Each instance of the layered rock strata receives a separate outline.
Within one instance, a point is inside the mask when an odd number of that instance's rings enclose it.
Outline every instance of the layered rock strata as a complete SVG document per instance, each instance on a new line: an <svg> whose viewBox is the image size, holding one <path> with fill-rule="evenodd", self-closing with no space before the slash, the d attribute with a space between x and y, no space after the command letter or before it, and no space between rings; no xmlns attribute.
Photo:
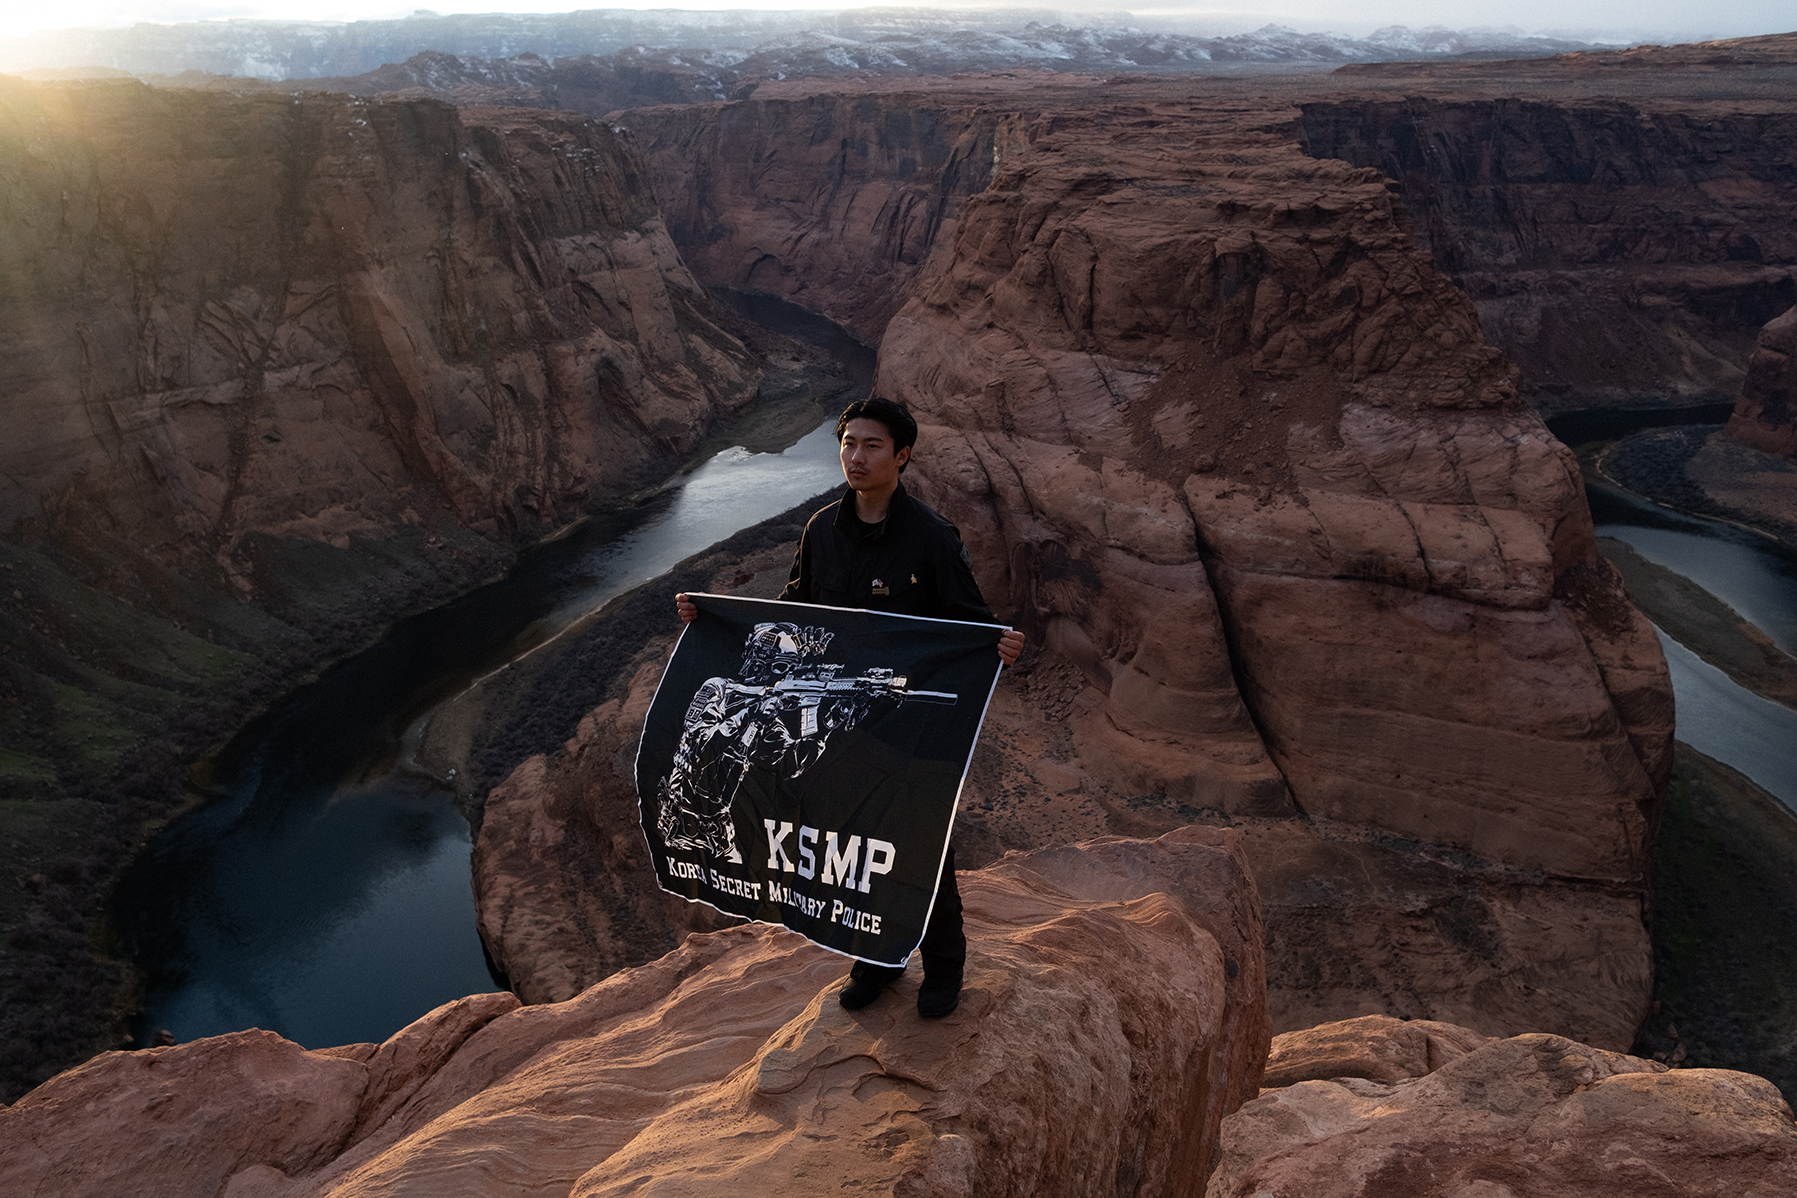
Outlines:
<svg viewBox="0 0 1797 1198"><path fill-rule="evenodd" d="M0 936L16 946L0 972L0 1093L11 1094L94 1047L113 1002L87 982L99 893L150 822L178 801L181 771L252 712L329 657L361 647L388 621L502 569L519 542L577 514L585 502L664 478L715 417L753 398L759 372L668 240L636 148L606 126L567 114L461 111L439 102L163 91L128 82L47 86L0 78L0 495L0 795L20 811L0 847Z"/></svg>
<svg viewBox="0 0 1797 1198"><path fill-rule="evenodd" d="M1368 1018L1292 1033L1276 1038L1266 1080L1275 1087L1225 1121L1221 1162L1206 1190L1208 1198L1516 1193L1547 1196L1612 1192L1646 1196L1781 1194L1788 1192L1797 1153L1797 1124L1775 1086L1751 1074L1709 1069L1669 1070L1663 1065L1538 1033L1493 1041L1452 1025Z"/></svg>
<svg viewBox="0 0 1797 1198"><path fill-rule="evenodd" d="M1101 700L1072 716L1082 767L1191 804L1249 817L1304 813L1469 850L1481 858L1623 889L1610 908L1595 1000L1570 1011L1571 978L1530 994L1536 944L1487 905L1460 905L1473 933L1435 915L1407 921L1401 893L1349 868L1283 872L1267 894L1275 943L1283 1029L1362 1009L1466 1014L1494 1032L1554 1023L1611 1047L1627 1046L1644 1012L1650 975L1638 890L1669 748L1671 706L1657 644L1591 550L1588 518L1570 458L1518 404L1464 300L1416 259L1377 177L1319 164L1173 114L1135 118L1164 137L1152 150L1083 144L1062 125L964 211L954 261L891 325L882 349L882 387L928 415L932 449L921 467L984 561L1008 560L1007 597L1057 652L1081 664ZM1589 946L1583 892L1530 889L1531 918ZM1512 1002L1479 1003L1459 968L1469 955L1491 963L1485 986L1516 991ZM1396 922L1417 933L1393 952L1341 952ZM1313 890L1331 893L1323 935L1310 926ZM1342 856L1320 845L1301 858L1321 867Z"/></svg>
<svg viewBox="0 0 1797 1198"><path fill-rule="evenodd" d="M1797 549L1797 306L1770 320L1759 332L1733 411L1720 431L1711 423L1636 431L1603 452L1595 468L1606 479L1670 507L1748 525Z"/></svg>
<svg viewBox="0 0 1797 1198"><path fill-rule="evenodd" d="M1728 435L1760 451L1797 461L1797 307L1793 307L1767 323L1760 332L1734 412L1724 430Z"/></svg>
<svg viewBox="0 0 1797 1198"><path fill-rule="evenodd" d="M1797 246L1788 217L1797 195L1787 164L1797 125L1790 84L1797 61L1797 34L1740 41L1438 70L1414 64L1351 68L1344 76L1367 90L1304 101L1299 126L1308 152L1377 168L1392 179L1435 266L1470 293L1488 336L1521 370L1522 391L1538 409L1677 406L1734 399L1759 326L1797 299Z"/></svg>
<svg viewBox="0 0 1797 1198"><path fill-rule="evenodd" d="M913 1195L1200 1194L1223 1116L1256 1093L1268 1041L1258 912L1252 881L1229 832L1204 830L1155 842L1116 841L1009 859L962 882L974 955L960 1011L938 1023L917 1020L913 980L852 1015L833 1000L847 963L787 932L743 927L696 937L652 965L619 973L566 1002L521 1008L511 995L474 996L443 1007L383 1043L307 1052L265 1032L243 1032L174 1048L105 1055L48 1083L0 1115L0 1188L48 1197L124 1189L147 1195L219 1193L235 1198L316 1195L676 1194L723 1187L746 1193L838 1193L846 1186Z"/></svg>
<svg viewBox="0 0 1797 1198"><path fill-rule="evenodd" d="M582 119L515 110L461 111L440 103L169 92L122 84L54 88L12 84L0 91L6 157L15 163L4 213L13 286L1 312L0 366L9 428L0 527L51 527L80 513L161 554L213 561L253 593L254 567L238 560L243 539L256 533L337 543L443 513L478 531L528 530L569 511L596 486L634 472L646 458L689 448L714 413L752 396L755 372L740 344L705 317L705 297L668 240L633 146L606 127Z"/></svg>
<svg viewBox="0 0 1797 1198"><path fill-rule="evenodd" d="M952 234L961 204L985 186L1003 153L1006 114L953 94L832 94L797 85L762 85L752 103L637 109L616 118L638 134L651 160L668 228L692 267L707 283L779 296L825 315L873 343L906 300L929 255Z"/></svg>
<svg viewBox="0 0 1797 1198"><path fill-rule="evenodd" d="M1173 102L1042 119L988 189L965 206L951 252L886 331L878 386L921 414L930 443L918 466L931 498L958 519L978 561L1006 563L994 589L1104 693L1103 706L1075 723L1084 754L1147 789L1241 815L1309 814L1463 848L1486 858L1576 878L1636 884L1669 760L1670 697L1656 641L1595 552L1575 462L1522 405L1470 306L1412 245L1377 174L1303 157L1292 146L1186 103Z"/></svg>

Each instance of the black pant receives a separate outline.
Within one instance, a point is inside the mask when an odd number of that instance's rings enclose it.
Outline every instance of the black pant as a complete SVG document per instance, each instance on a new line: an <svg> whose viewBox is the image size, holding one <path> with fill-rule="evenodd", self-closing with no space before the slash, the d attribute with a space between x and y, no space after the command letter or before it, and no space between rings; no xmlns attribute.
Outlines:
<svg viewBox="0 0 1797 1198"><path fill-rule="evenodd" d="M947 852L931 912L919 949L926 981L946 985L951 983L958 989L962 980L967 949L962 916L963 908L956 881L954 848L951 844ZM903 967L887 967L856 960L851 969L851 978L884 976L889 983L903 974Z"/></svg>

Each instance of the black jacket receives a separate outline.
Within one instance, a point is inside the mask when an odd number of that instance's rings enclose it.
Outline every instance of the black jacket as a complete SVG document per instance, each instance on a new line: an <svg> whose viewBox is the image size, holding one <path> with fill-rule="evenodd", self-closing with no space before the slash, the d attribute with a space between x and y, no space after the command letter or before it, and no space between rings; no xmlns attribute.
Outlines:
<svg viewBox="0 0 1797 1198"><path fill-rule="evenodd" d="M854 492L846 486L843 497L814 514L805 529L781 600L988 623L995 622L974 578L968 554L955 525L923 503L909 497L901 482L890 501L886 519L865 537L856 535L866 527L854 518Z"/></svg>

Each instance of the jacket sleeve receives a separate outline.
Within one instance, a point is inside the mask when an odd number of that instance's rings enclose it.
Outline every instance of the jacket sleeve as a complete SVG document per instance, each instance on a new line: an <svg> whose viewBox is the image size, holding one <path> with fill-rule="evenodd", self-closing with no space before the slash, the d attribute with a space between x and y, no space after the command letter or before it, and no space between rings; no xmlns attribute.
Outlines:
<svg viewBox="0 0 1797 1198"><path fill-rule="evenodd" d="M998 623L985 601L972 571L970 556L958 533L951 527L935 540L933 570L941 617L972 622Z"/></svg>
<svg viewBox="0 0 1797 1198"><path fill-rule="evenodd" d="M788 582L776 598L781 601L805 603L814 603L813 594L811 551L811 527L809 522L802 534L790 569Z"/></svg>

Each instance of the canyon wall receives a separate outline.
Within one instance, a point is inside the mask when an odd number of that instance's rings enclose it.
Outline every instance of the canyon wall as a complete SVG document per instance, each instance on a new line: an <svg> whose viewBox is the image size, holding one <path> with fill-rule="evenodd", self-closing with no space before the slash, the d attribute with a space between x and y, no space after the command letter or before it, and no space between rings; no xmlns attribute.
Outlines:
<svg viewBox="0 0 1797 1198"><path fill-rule="evenodd" d="M331 657L362 646L396 615L439 600L505 567L517 545L607 497L662 479L714 420L755 397L760 367L719 318L665 233L636 147L604 125L567 114L457 109L441 102L160 91L131 82L51 86L0 78L0 534L0 793L12 813L0 849L0 933L11 947L0 975L0 1092L12 1094L98 1047L121 976L96 950L101 893L146 826L179 802L182 771L258 708Z"/></svg>
<svg viewBox="0 0 1797 1198"><path fill-rule="evenodd" d="M442 513L475 530L510 533L565 516L596 486L634 471L645 457L689 448L715 410L753 395L753 369L740 345L706 319L703 295L668 241L633 146L603 126L568 116L331 98L232 97L122 85L50 88L10 85L4 93L10 176L4 214L11 279L0 352L9 427L0 527L49 526L77 510L160 555L211 559L248 591L254 570L235 558L251 533L340 541Z"/></svg>
<svg viewBox="0 0 1797 1198"><path fill-rule="evenodd" d="M963 209L953 242L882 339L879 390L909 404L925 426L916 487L959 522L994 600L1084 673L1091 695L1069 715L1082 767L1138 791L1243 818L1296 818L1369 830L1545 876L1557 890L1542 925L1572 937L1595 897L1621 893L1625 944L1606 951L1607 1014L1574 995L1591 980L1562 976L1530 1002L1488 1005L1474 1024L1494 1030L1532 1019L1607 1046L1626 1047L1645 1012L1649 973L1639 896L1670 759L1671 692L1654 634L1597 555L1575 463L1523 403L1465 296L1429 267L1377 172L1307 157L1268 127L1186 99L1116 88L1017 128L1024 146ZM1414 1015L1434 1015L1451 986L1413 1003L1382 985L1313 976L1310 996L1274 1006L1281 1028L1326 1018L1332 985L1357 985ZM1512 978L1540 947L1498 931L1505 918L1490 907L1474 920ZM1449 950L1463 934L1439 923L1384 968ZM1383 885L1332 875L1338 907L1358 906ZM1323 940L1362 944L1366 931L1341 926Z"/></svg>
<svg viewBox="0 0 1797 1198"><path fill-rule="evenodd" d="M1008 563L998 592L1108 696L1090 731L1092 749L1140 772L1142 785L1244 815L1308 814L1377 826L1567 876L1622 881L1638 876L1665 760L1669 718L1651 635L1598 567L1576 466L1521 403L1469 305L1411 246L1376 173L1296 156L1270 139L1172 103L1147 112L1099 111L1030 128L1031 146L964 209L952 256L886 330L878 384L932 427L919 467L982 561ZM1583 599L1608 605L1582 621Z"/></svg>
<svg viewBox="0 0 1797 1198"><path fill-rule="evenodd" d="M1797 461L1797 307L1793 307L1767 323L1760 331L1736 408L1724 430L1729 436L1762 452Z"/></svg>
<svg viewBox="0 0 1797 1198"><path fill-rule="evenodd" d="M0 155L9 165L0 202L8 285L0 297L0 415L13 431L0 451L0 527L16 553L35 553L9 612L22 648L6 684L28 706L56 684L106 692L66 659L95 660L109 677L154 668L93 629L143 625L145 612L176 625L151 639L217 641L219 648L172 645L170 675L231 673L230 653L266 658L273 643L335 624L357 607L364 621L494 567L516 541L567 520L596 495L650 482L699 440L713 417L753 398L759 371L742 345L715 323L708 297L678 259L630 141L586 119L516 110L461 110L436 102L157 91L131 83L51 87L8 82L0 90ZM431 574L404 594L367 593L370 578Z"/></svg>
<svg viewBox="0 0 1797 1198"><path fill-rule="evenodd" d="M765 84L751 101L734 104L637 109L616 118L638 135L649 158L668 229L695 272L709 284L773 294L827 316L870 342L877 342L889 319L903 305L930 254L953 234L957 213L968 196L984 189L1004 151L1005 112L952 93L818 92L803 85Z"/></svg>
<svg viewBox="0 0 1797 1198"><path fill-rule="evenodd" d="M1797 139L1797 113L1786 97L1748 87L1713 97L1678 99L1680 63L1660 63L1669 95L1555 96L1584 70L1576 57L1543 68L1519 94L1469 98L1446 90L1441 79L1417 80L1419 94L1320 99L1302 104L1301 134L1309 153L1377 168L1395 182L1416 237L1436 264L1471 296L1488 337L1520 369L1523 394L1544 413L1597 406L1649 407L1733 401L1759 327L1797 299L1797 233L1789 219L1797 198L1788 149Z"/></svg>

